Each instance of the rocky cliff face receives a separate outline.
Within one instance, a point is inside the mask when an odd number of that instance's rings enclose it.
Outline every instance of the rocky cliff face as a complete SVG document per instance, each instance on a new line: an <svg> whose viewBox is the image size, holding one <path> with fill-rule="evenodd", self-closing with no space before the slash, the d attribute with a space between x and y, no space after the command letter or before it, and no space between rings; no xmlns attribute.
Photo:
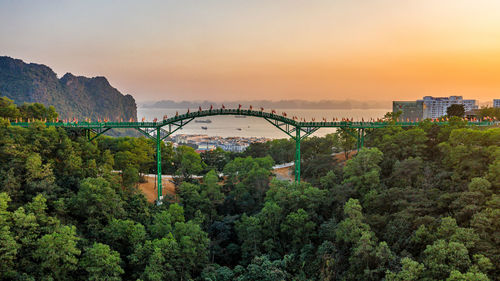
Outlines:
<svg viewBox="0 0 500 281"><path fill-rule="evenodd" d="M84 118L89 117L95 120L99 118L107 118L111 120L122 120L137 119L137 107L134 98L130 95L123 95L115 88L110 85L106 78L102 77L89 78L80 76L75 76L69 73L58 79L56 74L47 66L33 63L27 64L20 60L7 57L0 57L0 96L6 96L19 104L26 102L37 102L54 106L62 118Z"/></svg>

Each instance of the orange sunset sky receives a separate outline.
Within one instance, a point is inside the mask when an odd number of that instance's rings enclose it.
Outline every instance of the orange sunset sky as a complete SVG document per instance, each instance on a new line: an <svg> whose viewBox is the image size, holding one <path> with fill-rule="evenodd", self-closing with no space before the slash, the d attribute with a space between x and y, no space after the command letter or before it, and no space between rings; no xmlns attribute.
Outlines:
<svg viewBox="0 0 500 281"><path fill-rule="evenodd" d="M500 97L500 0L432 0L321 1L278 0L270 1L200 1L70 1L58 0L48 1L0 0L0 54L48 65L60 76L67 72L87 76L104 76L123 93L131 94L139 101L167 99L178 100L201 100L304 99L411 100L427 95L441 96L458 95L487 102Z"/></svg>

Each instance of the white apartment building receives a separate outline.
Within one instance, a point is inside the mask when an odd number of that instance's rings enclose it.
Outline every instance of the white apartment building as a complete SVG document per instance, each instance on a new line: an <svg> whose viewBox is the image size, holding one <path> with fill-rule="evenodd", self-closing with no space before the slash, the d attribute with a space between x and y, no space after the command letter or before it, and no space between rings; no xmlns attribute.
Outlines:
<svg viewBox="0 0 500 281"><path fill-rule="evenodd" d="M437 118L443 116L447 114L447 108L453 104L463 104L466 112L474 109L478 109L478 105L476 104L476 100L464 100L462 96L438 97L426 96L421 100L418 101L423 101L423 119L430 118Z"/></svg>
<svg viewBox="0 0 500 281"><path fill-rule="evenodd" d="M498 108L500 108L500 99L494 99L493 102L493 107Z"/></svg>
<svg viewBox="0 0 500 281"><path fill-rule="evenodd" d="M246 144L231 143L227 143L225 144L221 144L217 146L219 147L226 151L237 152L242 152L246 150L246 148L250 145Z"/></svg>

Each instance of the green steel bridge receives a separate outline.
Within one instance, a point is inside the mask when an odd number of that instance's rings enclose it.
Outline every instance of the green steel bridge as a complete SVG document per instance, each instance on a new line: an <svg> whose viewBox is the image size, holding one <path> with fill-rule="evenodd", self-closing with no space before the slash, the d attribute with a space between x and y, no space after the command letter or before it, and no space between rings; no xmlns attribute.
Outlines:
<svg viewBox="0 0 500 281"><path fill-rule="evenodd" d="M81 122L45 122L46 126L60 127L65 128L75 128L83 130L86 137L91 141L111 129L116 128L130 128L135 129L154 141L156 145L157 178L158 194L158 202L163 198L162 193L161 148L160 143L175 132L196 118L201 117L224 115L239 115L263 118L277 128L286 134L296 142L295 159L295 181L300 183L300 165L301 161L300 146L301 140L307 137L321 128L338 128L344 130L357 139L357 149L359 150L364 144L365 129L385 128L391 126L397 126L408 127L417 126L420 122L398 122L376 121L364 122L366 121L335 121L329 122L324 119L320 122L312 121L313 122L299 121L297 117L289 118L284 113L280 115L273 112L272 113L264 112L262 108L260 111L248 109L211 109L190 112L182 114L156 122ZM469 121L467 125L476 126L490 126L499 123L496 121ZM28 127L30 122L11 122L12 126ZM448 124L447 121L437 121L433 124L444 125Z"/></svg>

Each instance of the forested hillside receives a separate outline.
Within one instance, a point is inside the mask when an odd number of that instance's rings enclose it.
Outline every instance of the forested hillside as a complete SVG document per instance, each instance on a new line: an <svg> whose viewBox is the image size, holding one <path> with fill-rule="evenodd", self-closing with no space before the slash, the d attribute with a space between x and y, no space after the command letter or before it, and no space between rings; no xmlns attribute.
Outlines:
<svg viewBox="0 0 500 281"><path fill-rule="evenodd" d="M266 144L253 145L245 154L231 154L218 150L198 155L191 147L165 145L162 149L163 169L179 176L175 198L166 198L161 206L151 205L136 187L142 173L155 172L153 141L143 138L120 138L102 137L90 143L77 131L44 127L43 123L33 122L29 128L12 127L6 119L0 119L0 279L7 280L346 280L498 280L500 269L500 128L467 128L464 122L453 118L449 126L439 127L430 122L408 129L396 126L367 132L366 147L345 163L337 162L331 152L350 150L354 143L350 135L342 132L322 138L313 137L304 141L302 149L304 174L302 183L298 184L272 179L272 163L289 161L293 154L293 143L286 140L276 140ZM6 99L1 99L0 117L9 118L21 115L25 118L40 114L52 114L51 110L36 105L37 110L19 108ZM192 174L206 174L202 180L192 178ZM225 179L218 178L219 171L225 174Z"/></svg>
<svg viewBox="0 0 500 281"><path fill-rule="evenodd" d="M88 78L67 73L60 80L50 67L41 64L25 63L21 60L0 55L0 95L10 97L16 104L31 103L41 103L47 106L54 106L61 118L91 118L95 120L99 118L106 118L113 120L137 118L137 108L134 98L130 95L123 95L118 90L111 86L105 77Z"/></svg>

